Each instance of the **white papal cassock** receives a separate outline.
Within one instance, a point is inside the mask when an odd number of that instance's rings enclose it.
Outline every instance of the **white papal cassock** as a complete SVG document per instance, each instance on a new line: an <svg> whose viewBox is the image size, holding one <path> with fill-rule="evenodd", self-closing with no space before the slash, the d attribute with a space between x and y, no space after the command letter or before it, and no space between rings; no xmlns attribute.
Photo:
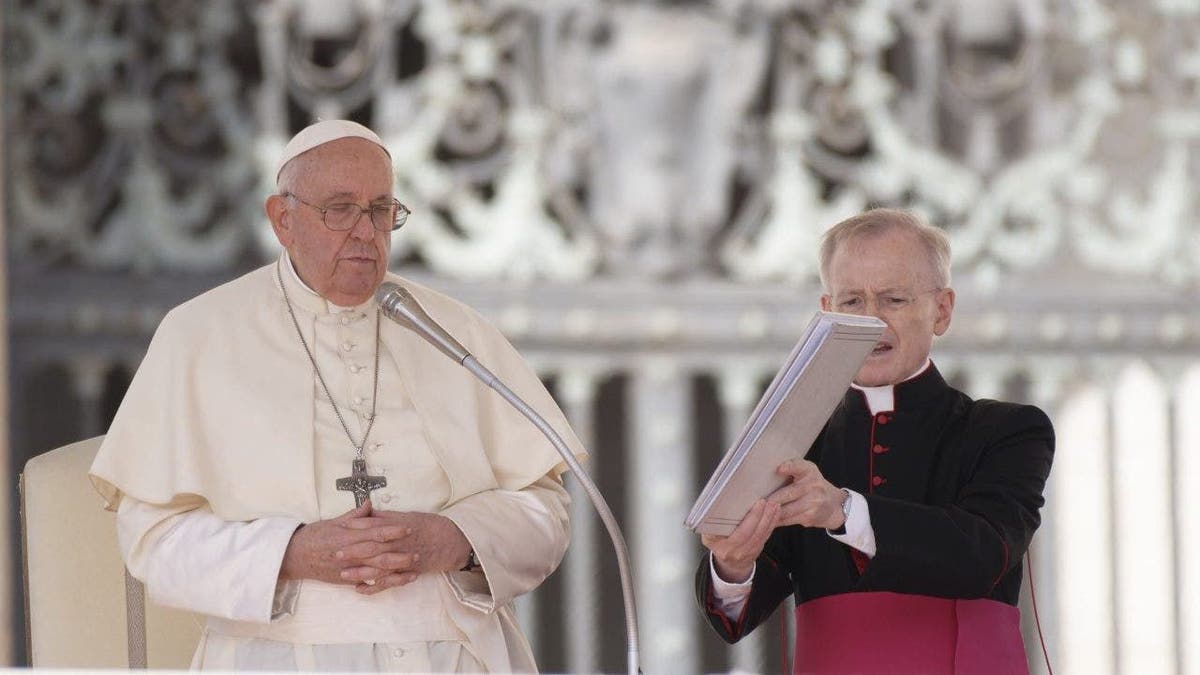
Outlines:
<svg viewBox="0 0 1200 675"><path fill-rule="evenodd" d="M568 540L567 497L558 477L564 466L546 439L502 399L418 337L385 319L381 326L377 418L364 454L370 474L385 475L388 485L372 495L375 509L440 513L454 521L472 544L483 571L421 575L416 582L366 597L350 587L309 580L281 583L276 579L290 535L301 523L336 517L355 506L352 494L335 490L335 479L349 475L354 452L299 342L276 279L282 278L307 341L351 432L361 440L373 403L376 301L351 308L335 307L307 288L295 274L285 253L278 261L189 301L169 313L158 329L92 467L92 480L110 508L117 508L120 546L132 574L144 581L153 600L210 616L193 665L219 669L375 669L421 671L534 670L531 654L508 605L513 598L536 587L559 564ZM539 380L497 330L463 304L389 274L412 291L429 313L550 422L581 459L583 449Z"/></svg>

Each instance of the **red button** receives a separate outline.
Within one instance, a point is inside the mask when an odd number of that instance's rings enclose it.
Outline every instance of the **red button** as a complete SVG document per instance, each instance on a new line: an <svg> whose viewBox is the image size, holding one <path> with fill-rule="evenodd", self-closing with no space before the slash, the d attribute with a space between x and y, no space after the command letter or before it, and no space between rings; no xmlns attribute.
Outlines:
<svg viewBox="0 0 1200 675"><path fill-rule="evenodd" d="M890 415L886 413L880 413L876 415L876 422L882 425L887 424L890 420Z"/></svg>
<svg viewBox="0 0 1200 675"><path fill-rule="evenodd" d="M880 476L874 476L872 479L872 485L876 487L880 486L886 483L886 479Z"/></svg>
<svg viewBox="0 0 1200 675"><path fill-rule="evenodd" d="M872 449L875 454L881 454L886 453L890 448L883 446L879 444L875 444Z"/></svg>

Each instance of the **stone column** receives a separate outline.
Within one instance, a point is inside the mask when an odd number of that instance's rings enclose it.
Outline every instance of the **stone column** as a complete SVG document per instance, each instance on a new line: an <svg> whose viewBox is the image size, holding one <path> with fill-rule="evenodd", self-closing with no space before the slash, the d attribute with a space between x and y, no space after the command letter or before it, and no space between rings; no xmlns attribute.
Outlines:
<svg viewBox="0 0 1200 675"><path fill-rule="evenodd" d="M1200 673L1200 576L1196 572L1200 567L1200 501L1196 500L1191 490L1200 480L1200 420L1193 414L1200 406L1200 366L1192 365L1174 390L1172 405L1174 421L1173 445L1174 455L1173 466L1175 522L1175 567L1177 579L1176 598L1179 654L1179 673Z"/></svg>
<svg viewBox="0 0 1200 675"><path fill-rule="evenodd" d="M731 446L744 427L760 395L759 372L748 364L741 368L725 370L718 374L717 393L721 408L725 447ZM762 673L765 666L763 630L755 630L730 647L730 672L735 673Z"/></svg>
<svg viewBox="0 0 1200 675"><path fill-rule="evenodd" d="M103 395L107 365L102 358L91 355L80 355L70 360L68 370L71 380L71 388L79 403L82 417L80 421L81 439L88 438L102 434L106 431L102 417L101 404Z"/></svg>
<svg viewBox="0 0 1200 675"><path fill-rule="evenodd" d="M598 534L607 541L592 503L575 476L565 475L564 480L572 500L571 508L572 540L564 561L565 575L564 619L565 623L567 671L573 673L593 673L599 671L598 647L600 643L598 613L601 600L597 585L597 565L598 549L607 553L608 547L597 543ZM594 411L597 379L592 372L568 369L561 374L558 381L559 401L575 432L589 452L595 453ZM601 459L593 453L587 466L595 467Z"/></svg>
<svg viewBox="0 0 1200 675"><path fill-rule="evenodd" d="M1067 396L1055 422L1057 435L1055 465L1050 481L1058 510L1056 515L1055 548L1064 553L1055 559L1055 573L1059 582L1054 599L1060 622L1055 664L1063 672L1110 674L1115 660L1109 646L1115 643L1113 611L1113 550L1111 474L1111 430L1109 426L1110 398L1102 382L1112 381L1105 372L1092 369L1084 382Z"/></svg>
<svg viewBox="0 0 1200 675"><path fill-rule="evenodd" d="M641 665L645 673L696 673L699 668L699 647L696 630L697 613L694 606L691 572L696 558L698 542L693 533L683 526L693 490L693 454L691 450L691 410L688 377L677 364L664 357L651 357L639 363L632 376L630 402L631 440L627 479L632 485L632 532L631 545L641 633Z"/></svg>
<svg viewBox="0 0 1200 675"><path fill-rule="evenodd" d="M1150 672L1170 673L1175 667L1174 578L1168 400L1162 377L1153 369L1138 359L1123 366L1121 376L1112 383L1113 459L1112 469L1116 588L1114 613L1116 617L1118 652L1117 666L1120 673Z"/></svg>
<svg viewBox="0 0 1200 675"><path fill-rule="evenodd" d="M1044 675L1048 673L1042 649L1043 638L1052 659L1056 658L1059 641L1059 618L1056 601L1057 582L1056 561L1062 553L1058 546L1061 519L1059 498L1055 489L1056 483L1052 478L1044 490L1045 504L1041 510L1042 522L1032 542L1027 559L1026 574L1019 603L1022 619L1022 629L1031 675ZM1079 365L1072 360L1053 358L1040 358L1032 361L1026 371L1029 378L1028 401L1039 407L1054 421L1058 420L1064 407L1069 381ZM1060 466L1054 466L1052 473L1065 470Z"/></svg>

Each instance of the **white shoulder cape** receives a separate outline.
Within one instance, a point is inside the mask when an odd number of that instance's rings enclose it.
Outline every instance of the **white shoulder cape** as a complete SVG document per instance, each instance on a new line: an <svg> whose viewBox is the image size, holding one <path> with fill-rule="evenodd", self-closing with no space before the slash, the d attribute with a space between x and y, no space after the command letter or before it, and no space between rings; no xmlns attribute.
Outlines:
<svg viewBox="0 0 1200 675"><path fill-rule="evenodd" d="M206 500L216 515L234 522L272 516L289 516L309 522L319 519L313 455L314 374L297 338L271 264L211 290L173 309L162 321L118 411L91 470L91 479L111 510L125 493L150 504L166 504L178 497L196 495ZM451 480L450 504L488 489L520 490L550 472L565 469L552 445L524 417L462 367L407 330L385 319L380 334L407 388L430 446ZM547 391L505 338L471 308L436 292L389 273L388 279L408 288L432 316L505 383L540 413L581 459L587 455ZM297 317L308 341L313 337L315 316L297 305Z"/></svg>

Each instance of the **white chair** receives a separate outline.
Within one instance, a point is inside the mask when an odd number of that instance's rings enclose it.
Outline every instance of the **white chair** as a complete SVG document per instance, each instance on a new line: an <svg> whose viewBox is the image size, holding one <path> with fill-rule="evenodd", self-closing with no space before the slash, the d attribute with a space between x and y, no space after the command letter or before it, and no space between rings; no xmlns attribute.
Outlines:
<svg viewBox="0 0 1200 675"><path fill-rule="evenodd" d="M127 574L117 546L115 514L104 509L102 501L86 476L103 437L97 437L53 450L28 460L20 478L23 567L27 645L32 667L119 668L188 668L204 621L199 615L161 607L145 601L142 584Z"/></svg>

